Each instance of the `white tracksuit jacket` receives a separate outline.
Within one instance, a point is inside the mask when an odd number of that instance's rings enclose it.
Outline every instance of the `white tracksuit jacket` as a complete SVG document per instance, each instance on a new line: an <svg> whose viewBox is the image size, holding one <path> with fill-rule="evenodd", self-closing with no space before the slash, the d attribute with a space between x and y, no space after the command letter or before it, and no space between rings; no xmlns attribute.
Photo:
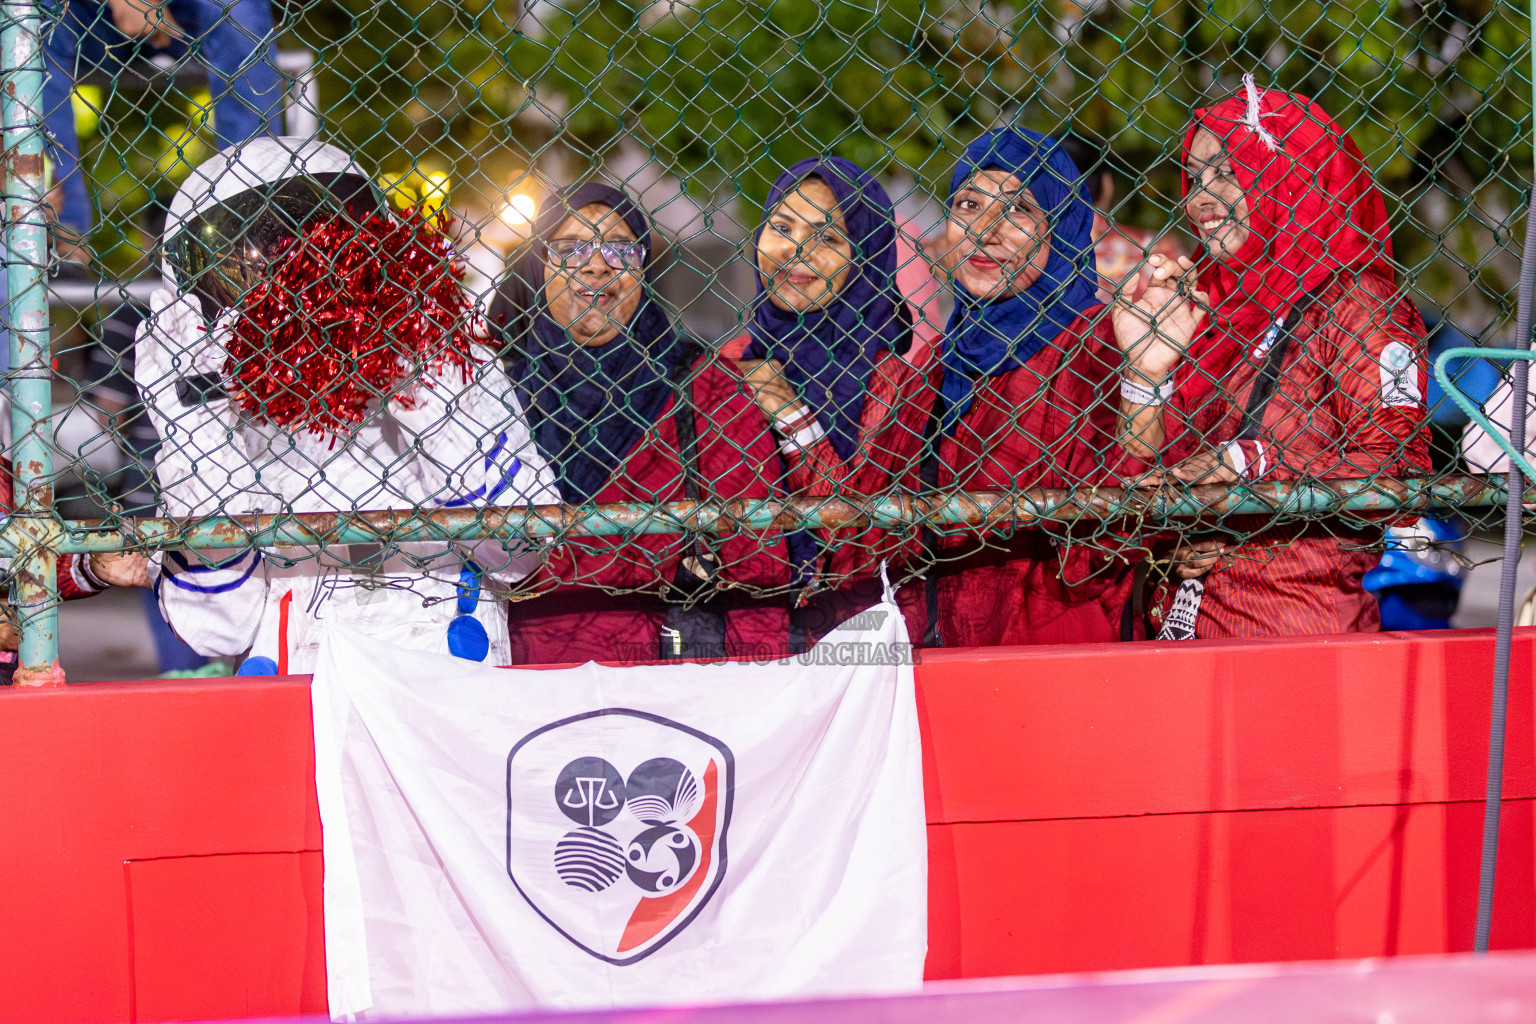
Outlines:
<svg viewBox="0 0 1536 1024"><path fill-rule="evenodd" d="M155 472L167 516L524 505L559 502L552 474L536 450L507 377L496 358L482 349L468 384L452 368L414 388L415 409L392 401L372 414L354 434L337 438L287 430L248 418L222 393L204 399L188 381L223 371L225 321L207 327L195 299L164 289L157 291L136 343L136 380L162 442ZM202 655L229 658L249 652L241 674L303 673L312 670L324 622L336 622L391 643L505 665L510 658L504 587L533 571L541 554L534 544L489 540L401 544L381 551L378 544L165 553L157 586L162 612L176 633Z"/></svg>

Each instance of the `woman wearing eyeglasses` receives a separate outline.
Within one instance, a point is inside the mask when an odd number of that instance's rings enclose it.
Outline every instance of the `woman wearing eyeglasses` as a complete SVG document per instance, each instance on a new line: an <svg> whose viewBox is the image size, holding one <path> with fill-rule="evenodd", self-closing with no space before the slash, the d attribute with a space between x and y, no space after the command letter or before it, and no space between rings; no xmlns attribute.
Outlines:
<svg viewBox="0 0 1536 1024"><path fill-rule="evenodd" d="M648 217L626 193L598 181L557 192L542 204L527 254L499 286L489 317L503 337L511 377L540 451L554 468L562 498L568 504L625 503L645 508L666 501L770 497L781 474L776 443L749 390L672 322L651 291L645 276L655 253ZM734 597L734 586L786 587L789 563L780 535L740 531L723 535L656 534L570 537L555 548L539 579L543 596L513 605L511 628L514 663L653 660L659 657L776 656L785 652L787 621L784 605Z"/></svg>

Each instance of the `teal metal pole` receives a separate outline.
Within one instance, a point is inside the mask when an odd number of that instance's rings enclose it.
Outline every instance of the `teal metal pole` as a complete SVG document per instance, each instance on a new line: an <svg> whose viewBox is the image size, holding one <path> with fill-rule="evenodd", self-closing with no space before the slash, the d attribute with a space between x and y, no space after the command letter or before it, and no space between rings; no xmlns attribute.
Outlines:
<svg viewBox="0 0 1536 1024"><path fill-rule="evenodd" d="M4 133L5 189L4 251L10 299L12 454L14 469L14 511L6 533L15 538L13 603L21 626L19 666L14 678L17 685L58 685L64 681L57 662L56 542L63 532L52 506L52 461L47 438L51 414L50 332L44 278L49 261L48 228L42 209L45 189L42 113L43 61L41 47L42 13L37 3L6 2L0 27L0 120Z"/></svg>

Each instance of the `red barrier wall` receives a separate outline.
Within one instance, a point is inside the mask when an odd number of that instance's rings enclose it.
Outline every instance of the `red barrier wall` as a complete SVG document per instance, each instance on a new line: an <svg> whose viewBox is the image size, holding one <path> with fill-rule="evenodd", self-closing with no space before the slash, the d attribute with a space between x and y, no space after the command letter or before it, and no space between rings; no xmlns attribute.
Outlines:
<svg viewBox="0 0 1536 1024"><path fill-rule="evenodd" d="M1220 962L1348 957L1469 949L1473 927L1493 641L1490 630L1401 636L933 652L919 669L931 859L929 976L952 977ZM7 773L0 805L0 1021L144 1021L322 1011L324 1004L320 831L313 789L307 682L299 678L98 684L0 693L0 745ZM1519 631L1514 649L1505 809L1494 945L1536 947L1536 718L1532 718L1536 629Z"/></svg>

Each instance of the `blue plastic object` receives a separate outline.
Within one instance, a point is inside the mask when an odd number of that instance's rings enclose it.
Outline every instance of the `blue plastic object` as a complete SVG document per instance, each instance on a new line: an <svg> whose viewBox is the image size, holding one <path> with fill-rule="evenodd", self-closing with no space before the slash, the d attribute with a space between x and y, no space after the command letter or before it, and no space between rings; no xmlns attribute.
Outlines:
<svg viewBox="0 0 1536 1024"><path fill-rule="evenodd" d="M1459 553L1464 545L1465 533L1455 521L1426 518L1418 519L1412 526L1392 527L1388 532L1388 545L1377 568L1366 574L1364 582L1367 589L1376 592L1399 586L1418 584L1443 584L1460 590L1466 570L1451 552Z"/></svg>
<svg viewBox="0 0 1536 1024"><path fill-rule="evenodd" d="M489 653L489 637L483 624L471 615L465 614L451 620L447 629L447 640L449 651L453 656L476 662L484 661Z"/></svg>
<svg viewBox="0 0 1536 1024"><path fill-rule="evenodd" d="M236 676L274 676L278 674L278 665L272 658L257 655L246 658L237 671Z"/></svg>
<svg viewBox="0 0 1536 1024"><path fill-rule="evenodd" d="M1425 517L1408 526L1397 526L1389 529L1387 547L1378 566L1365 575L1364 586L1378 598L1383 630L1414 630L1450 628L1450 619L1456 609L1466 570L1455 556L1463 547L1465 534L1458 522Z"/></svg>
<svg viewBox="0 0 1536 1024"><path fill-rule="evenodd" d="M466 562L462 569L457 587L457 610L459 614L449 623L447 630L447 642L450 653L457 657L476 662L484 661L489 652L490 641L485 627L474 615L480 596L480 569L472 562Z"/></svg>

